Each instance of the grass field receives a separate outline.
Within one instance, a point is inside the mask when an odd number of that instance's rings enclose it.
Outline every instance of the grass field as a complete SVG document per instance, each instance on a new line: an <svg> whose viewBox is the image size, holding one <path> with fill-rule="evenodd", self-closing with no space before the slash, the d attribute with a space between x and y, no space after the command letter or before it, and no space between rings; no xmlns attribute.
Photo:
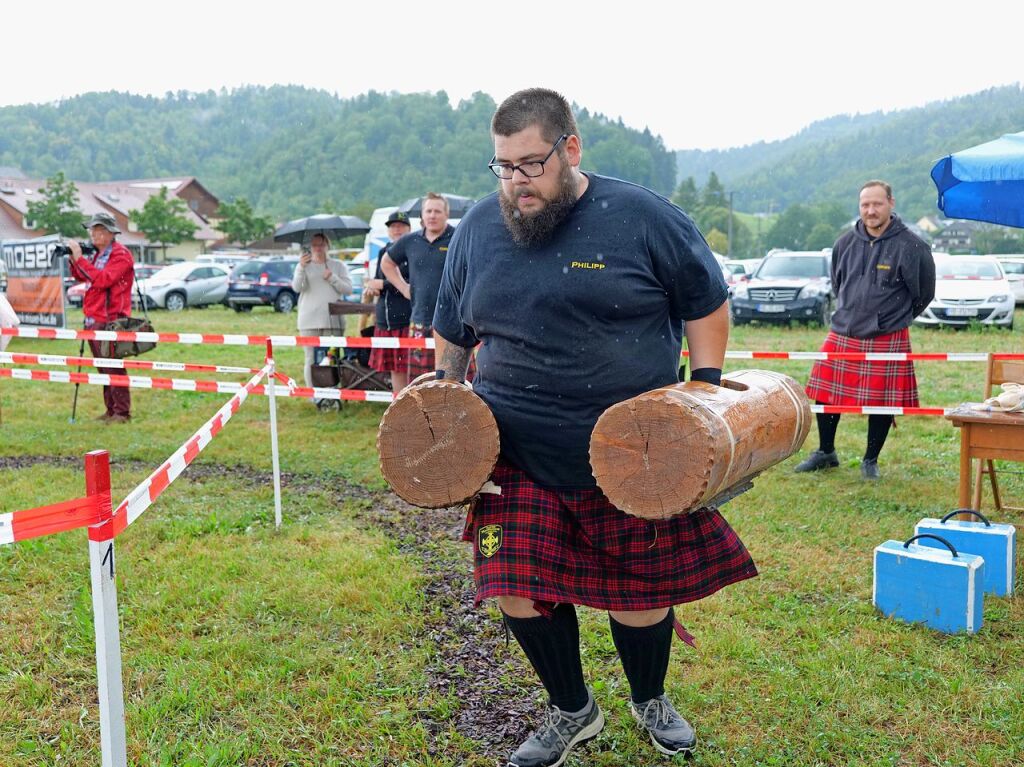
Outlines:
<svg viewBox="0 0 1024 767"><path fill-rule="evenodd" d="M515 644L506 647L494 607L470 610L471 578L457 513L412 510L389 495L378 473L374 444L383 404L347 403L341 413L319 413L308 401L278 401L285 525L275 533L266 399L254 396L178 481L116 542L130 764L179 766L394 765L498 765L536 720L541 697ZM943 418L903 417L881 456L882 481L867 484L858 477L867 419L843 416L837 443L843 464L823 477L792 474L795 457L756 480L755 487L722 510L753 554L762 575L676 612L698 641L697 651L676 642L668 681L670 694L699 731L694 765L1015 765L1024 753L1024 599L986 599L984 628L976 637L948 636L884 619L871 608L871 549L888 538L906 539L921 516L940 516L956 506L959 434ZM0 766L99 764L99 733L86 534L76 531L0 548ZM110 450L115 503L189 437L229 396L133 390L133 422L107 426L92 420L102 411L99 387L81 387L78 423L69 424L72 386L0 379L0 513L54 502L82 494L81 455L92 449ZM609 720L603 735L569 759L569 765L648 765L660 760L626 714L628 691L602 614L581 609L585 669ZM153 315L160 331L294 334L295 317L260 311L239 315L219 308ZM923 406L946 406L980 398L984 364L925 362L917 365ZM1024 352L1024 312L1017 311L1017 332L912 330L915 351ZM736 350L816 350L823 336L820 328L736 328L729 347ZM264 352L259 347L161 345L147 359L260 366ZM9 351L77 354L78 343L14 339ZM805 382L808 362L728 364L779 370ZM280 348L276 356L283 371L301 379L301 350ZM1018 474L1005 487L1009 500L1024 501L1024 482ZM1024 525L1024 515L1005 513L998 520Z"/></svg>

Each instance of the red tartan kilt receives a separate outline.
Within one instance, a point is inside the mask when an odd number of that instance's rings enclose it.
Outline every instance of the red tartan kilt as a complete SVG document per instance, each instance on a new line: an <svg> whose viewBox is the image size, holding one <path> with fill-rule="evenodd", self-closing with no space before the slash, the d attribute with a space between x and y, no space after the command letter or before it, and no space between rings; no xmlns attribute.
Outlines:
<svg viewBox="0 0 1024 767"><path fill-rule="evenodd" d="M369 359L369 367L380 372L400 372L405 371L409 363L409 348L386 348L372 347ZM374 338L406 338L410 335L408 326L392 329L383 328L378 325L375 329Z"/></svg>
<svg viewBox="0 0 1024 767"><path fill-rule="evenodd" d="M919 407L917 383L913 363L909 361L861 361L825 360L815 362L806 389L809 398L825 404L854 406ZM911 353L911 346L908 328L892 333L868 339L860 339L842 335L830 331L821 348L823 352L896 353Z"/></svg>
<svg viewBox="0 0 1024 767"><path fill-rule="evenodd" d="M638 519L614 508L599 489L557 490L536 485L521 471L499 461L491 480L501 488L501 494L480 494L471 507L462 539L473 543L477 603L486 598L515 596L533 599L541 609L563 602L608 610L635 611L665 607L701 599L730 584L756 576L757 569L740 539L715 508L658 521Z"/></svg>
<svg viewBox="0 0 1024 767"><path fill-rule="evenodd" d="M409 350L409 376L410 380L425 373L430 373L436 371L435 358L434 349L414 348ZM409 338L433 338L432 328L420 326L414 324L409 327ZM466 380L471 381L475 378L476 370L475 357L471 357L467 373Z"/></svg>

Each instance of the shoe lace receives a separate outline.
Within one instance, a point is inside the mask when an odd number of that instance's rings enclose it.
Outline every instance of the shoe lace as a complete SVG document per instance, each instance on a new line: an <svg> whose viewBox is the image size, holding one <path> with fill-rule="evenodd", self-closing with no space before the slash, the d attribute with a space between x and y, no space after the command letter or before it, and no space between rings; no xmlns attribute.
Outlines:
<svg viewBox="0 0 1024 767"><path fill-rule="evenodd" d="M650 700L645 706L641 714L641 717L647 726L654 728L661 724L668 725L672 723L678 716L667 700L662 696Z"/></svg>
<svg viewBox="0 0 1024 767"><path fill-rule="evenodd" d="M551 706L547 711L544 722L536 731L535 736L540 742L546 746L553 744L556 738L560 742L563 748L568 747L569 740L566 736L570 727L574 723L572 719L568 717L556 706ZM559 726L563 721L568 727L563 728Z"/></svg>

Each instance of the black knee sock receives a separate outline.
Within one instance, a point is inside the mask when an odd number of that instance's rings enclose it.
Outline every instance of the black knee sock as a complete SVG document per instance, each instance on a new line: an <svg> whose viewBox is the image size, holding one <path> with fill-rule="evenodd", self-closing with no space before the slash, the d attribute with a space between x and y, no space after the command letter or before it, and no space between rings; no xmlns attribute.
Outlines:
<svg viewBox="0 0 1024 767"><path fill-rule="evenodd" d="M619 623L609 614L612 638L621 660L631 691L631 697L634 703L643 703L664 693L664 682L667 672L670 654L674 619L674 612L670 609L665 619L658 623L648 627L632 627Z"/></svg>
<svg viewBox="0 0 1024 767"><path fill-rule="evenodd" d="M819 435L819 450L824 453L829 453L834 452L835 448L834 443L835 436L840 418L840 414L833 414L817 413L816 418ZM815 404L824 404L819 401Z"/></svg>
<svg viewBox="0 0 1024 767"><path fill-rule="evenodd" d="M868 424L867 446L864 458L867 460L877 460L894 420L893 415L869 415Z"/></svg>
<svg viewBox="0 0 1024 767"><path fill-rule="evenodd" d="M556 607L552 617L516 618L505 615L505 620L540 679L550 699L550 704L566 712L577 712L585 707L589 699L589 692L584 682L579 647L579 631L575 608L571 605L563 604Z"/></svg>

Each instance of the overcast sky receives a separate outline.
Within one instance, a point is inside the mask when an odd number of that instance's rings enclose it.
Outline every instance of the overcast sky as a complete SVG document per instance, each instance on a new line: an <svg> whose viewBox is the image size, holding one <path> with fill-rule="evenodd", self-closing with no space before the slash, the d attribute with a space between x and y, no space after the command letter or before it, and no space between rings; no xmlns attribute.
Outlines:
<svg viewBox="0 0 1024 767"><path fill-rule="evenodd" d="M540 86L556 88L577 104L663 136L667 148L722 148L788 137L816 120L838 114L900 109L1024 80L1024 4L1019 0L992 0L869 3L840 0L809 2L786 0L694 2L488 2L481 0L358 2L230 2L182 0L166 3L78 0L74 2L21 2L5 4L2 46L7 74L0 85L0 105L48 102L90 91L114 90L156 95L179 90L201 91L252 84L299 84L348 97L373 90L402 93L445 90L453 102L481 90L499 100L521 87Z"/></svg>

